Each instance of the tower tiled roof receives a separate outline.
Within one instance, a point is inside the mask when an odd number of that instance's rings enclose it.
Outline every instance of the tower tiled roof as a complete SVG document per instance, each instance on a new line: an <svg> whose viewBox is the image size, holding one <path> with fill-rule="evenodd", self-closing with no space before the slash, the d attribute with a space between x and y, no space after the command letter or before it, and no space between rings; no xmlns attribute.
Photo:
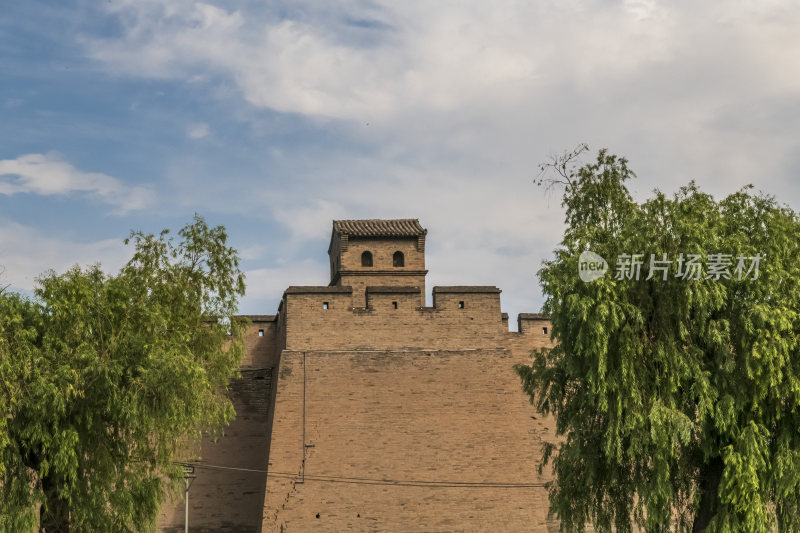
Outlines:
<svg viewBox="0 0 800 533"><path fill-rule="evenodd" d="M414 237L427 234L427 232L420 224L418 219L369 219L365 220L333 220L333 229L334 233L346 234L351 236L364 237Z"/></svg>

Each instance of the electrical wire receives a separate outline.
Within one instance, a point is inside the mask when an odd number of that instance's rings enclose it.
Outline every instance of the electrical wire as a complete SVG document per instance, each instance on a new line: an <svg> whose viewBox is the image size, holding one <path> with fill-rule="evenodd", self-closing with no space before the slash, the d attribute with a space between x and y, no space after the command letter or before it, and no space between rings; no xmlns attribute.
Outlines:
<svg viewBox="0 0 800 533"><path fill-rule="evenodd" d="M441 480L437 481L415 480L404 480L380 478L368 478L307 474L303 475L286 472L274 472L264 469L258 469L226 466L201 463L179 463L193 466L202 469L245 472L266 474L269 476L300 481L310 481L370 485L382 485L420 487L455 488L461 487L470 488L531 488L546 487L546 482L532 482L528 483L512 482L478 482Z"/></svg>

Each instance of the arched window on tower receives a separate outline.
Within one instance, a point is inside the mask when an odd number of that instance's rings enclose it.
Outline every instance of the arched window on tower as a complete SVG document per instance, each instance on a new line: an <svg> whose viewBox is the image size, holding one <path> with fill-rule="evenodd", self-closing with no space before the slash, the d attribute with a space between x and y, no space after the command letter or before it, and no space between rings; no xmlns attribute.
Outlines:
<svg viewBox="0 0 800 533"><path fill-rule="evenodd" d="M393 266L396 267L404 267L404 254L400 251L396 251L393 256Z"/></svg>
<svg viewBox="0 0 800 533"><path fill-rule="evenodd" d="M373 265L373 260L371 252L367 251L364 251L361 256L361 263L362 267L372 267Z"/></svg>

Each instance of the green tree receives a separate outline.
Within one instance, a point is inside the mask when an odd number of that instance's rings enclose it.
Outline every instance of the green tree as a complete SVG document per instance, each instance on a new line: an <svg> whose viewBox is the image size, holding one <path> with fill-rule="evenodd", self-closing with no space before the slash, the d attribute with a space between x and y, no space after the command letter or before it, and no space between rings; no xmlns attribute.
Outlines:
<svg viewBox="0 0 800 533"><path fill-rule="evenodd" d="M539 411L555 416L558 440L545 446L543 464L551 466L554 478L549 487L550 511L560 519L562 531L580 531L590 522L599 531L631 531L636 525L649 532L672 531L755 532L800 530L800 288L800 221L797 212L748 187L717 201L691 183L670 198L656 190L647 201L635 202L625 184L634 175L625 160L601 150L593 164L574 165L582 147L544 167L552 173L545 183L562 186L567 229L553 259L544 262L539 274L546 300L543 310L551 316L554 348L535 354L531 366L517 366L524 388ZM579 255L589 249L610 262L607 275L587 283L578 276ZM640 277L616 279L620 254L644 254ZM714 254L730 254L729 279L713 273ZM704 267L700 279L684 276L692 253ZM754 265L757 254L763 256L756 274L735 271L741 254L746 269ZM650 266L650 255L670 261L668 273Z"/></svg>
<svg viewBox="0 0 800 533"><path fill-rule="evenodd" d="M103 273L98 266L72 269L61 275L50 272L40 278L32 300L7 291L0 295L0 532L29 531L37 526L48 533L68 531L113 532L151 530L160 503L183 474L175 460L182 447L205 431L216 432L235 415L224 393L243 355L242 323L230 320L245 289L236 251L227 246L224 227L209 228L197 215L193 223L180 230L178 239L171 238L166 230L157 236L135 232L124 242L135 245L133 257L115 276Z"/></svg>

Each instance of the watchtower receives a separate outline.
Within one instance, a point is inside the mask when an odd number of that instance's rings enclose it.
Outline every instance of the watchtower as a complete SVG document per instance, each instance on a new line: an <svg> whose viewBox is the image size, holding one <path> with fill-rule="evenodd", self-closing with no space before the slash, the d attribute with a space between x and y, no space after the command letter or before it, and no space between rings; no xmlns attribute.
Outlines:
<svg viewBox="0 0 800 533"><path fill-rule="evenodd" d="M424 253L427 230L422 227L417 219L372 219L368 220L333 220L332 236L328 252L330 261L331 277L330 286L351 286L353 290L353 306L366 306L366 287L415 287L419 289L421 307L425 305L425 278L426 274Z"/></svg>

